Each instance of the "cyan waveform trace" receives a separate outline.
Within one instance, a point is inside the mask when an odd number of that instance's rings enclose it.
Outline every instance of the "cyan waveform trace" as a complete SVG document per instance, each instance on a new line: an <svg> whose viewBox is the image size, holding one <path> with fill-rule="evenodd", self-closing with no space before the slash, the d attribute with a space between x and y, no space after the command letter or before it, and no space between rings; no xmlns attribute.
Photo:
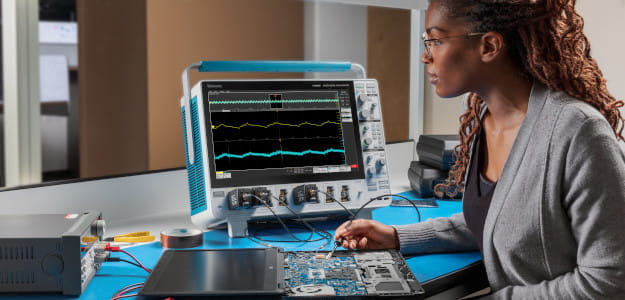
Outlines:
<svg viewBox="0 0 625 300"><path fill-rule="evenodd" d="M225 127L237 129L241 129L243 127L247 126L256 127L267 128L271 126L278 125L294 127L300 127L304 125L316 126L319 127L323 126L327 124L331 124L340 125L340 123L338 122L330 121L326 121L322 123L318 124L311 123L306 121L299 124L293 124L277 122L274 122L267 125L262 125L249 123L247 122L239 126L234 126L225 124L213 125L212 128L213 130L218 129L221 127Z"/></svg>
<svg viewBox="0 0 625 300"><path fill-rule="evenodd" d="M240 155L227 153L223 153L215 157L215 161L225 157L238 158L244 158L248 156L271 157L278 155L284 155L303 156L308 154L312 154L325 155L332 152L337 153L345 153L344 149L335 149L331 148L324 151L310 150L306 150L301 152L285 151L279 150L269 153L264 153L248 152L244 154Z"/></svg>
<svg viewBox="0 0 625 300"><path fill-rule="evenodd" d="M258 99L244 99L236 100L238 99L226 100L209 100L209 104L260 104L283 103L331 103L339 101L338 97L333 99L298 99L280 100Z"/></svg>

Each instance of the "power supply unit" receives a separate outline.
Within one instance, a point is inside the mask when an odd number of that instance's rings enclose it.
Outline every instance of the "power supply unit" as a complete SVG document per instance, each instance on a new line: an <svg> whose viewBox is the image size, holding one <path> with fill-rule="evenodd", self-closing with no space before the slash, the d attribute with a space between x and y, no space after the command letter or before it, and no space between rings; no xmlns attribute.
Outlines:
<svg viewBox="0 0 625 300"><path fill-rule="evenodd" d="M92 211L87 211L83 213L66 214L0 215L0 293L23 293L27 292L44 293L56 293L66 295L80 295L95 274L100 265L97 258L96 245L102 238L104 231L105 224L100 212Z"/></svg>

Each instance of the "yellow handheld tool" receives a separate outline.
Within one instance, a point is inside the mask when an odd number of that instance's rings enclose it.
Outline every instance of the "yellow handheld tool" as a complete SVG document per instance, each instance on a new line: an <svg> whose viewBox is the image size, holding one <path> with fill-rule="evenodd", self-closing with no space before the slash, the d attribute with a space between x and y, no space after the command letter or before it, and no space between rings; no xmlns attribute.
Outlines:
<svg viewBox="0 0 625 300"><path fill-rule="evenodd" d="M155 240L155 236L151 235L149 231L139 231L141 232L136 232L114 236L112 240L114 241L112 242L150 242Z"/></svg>

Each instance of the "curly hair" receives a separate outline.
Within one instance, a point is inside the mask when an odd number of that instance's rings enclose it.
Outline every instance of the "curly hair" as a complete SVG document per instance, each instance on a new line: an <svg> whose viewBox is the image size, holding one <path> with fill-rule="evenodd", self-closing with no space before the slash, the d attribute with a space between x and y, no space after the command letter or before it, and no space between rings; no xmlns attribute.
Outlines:
<svg viewBox="0 0 625 300"><path fill-rule="evenodd" d="M590 55L590 44L583 32L584 19L574 10L575 0L431 0L438 3L448 18L468 22L473 32L500 32L507 47L507 53L518 66L521 74L527 78L539 81L554 90L561 91L593 106L606 118L618 139L623 140L623 125L624 119L619 110L625 103L608 93L606 82L597 63ZM445 193L453 197L457 191L464 189L464 174L469 162L469 154L471 142L481 127L480 112L483 101L476 93L470 93L466 99L467 109L460 117L459 144L455 149L456 161L449 173L448 183L435 186L435 192L440 196Z"/></svg>

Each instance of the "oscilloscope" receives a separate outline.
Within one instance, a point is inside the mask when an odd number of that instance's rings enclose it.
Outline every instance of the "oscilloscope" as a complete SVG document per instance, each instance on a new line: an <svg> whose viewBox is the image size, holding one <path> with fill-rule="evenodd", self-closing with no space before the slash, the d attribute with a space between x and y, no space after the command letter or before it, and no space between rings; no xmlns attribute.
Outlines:
<svg viewBox="0 0 625 300"><path fill-rule="evenodd" d="M375 79L361 79L347 80L292 79L288 80L202 80L190 90L188 107L183 96L181 107L184 128L192 222L201 227L227 220L229 236L234 237L247 236L247 221L275 218L273 214L292 217L286 206L305 216L322 216L345 213L345 209L335 202L340 201L349 211L355 211L372 198L390 194L390 186L386 165L385 144L378 85ZM375 201L368 207L360 211L360 217L371 217L372 208L388 205L391 199L385 197L380 201Z"/></svg>

